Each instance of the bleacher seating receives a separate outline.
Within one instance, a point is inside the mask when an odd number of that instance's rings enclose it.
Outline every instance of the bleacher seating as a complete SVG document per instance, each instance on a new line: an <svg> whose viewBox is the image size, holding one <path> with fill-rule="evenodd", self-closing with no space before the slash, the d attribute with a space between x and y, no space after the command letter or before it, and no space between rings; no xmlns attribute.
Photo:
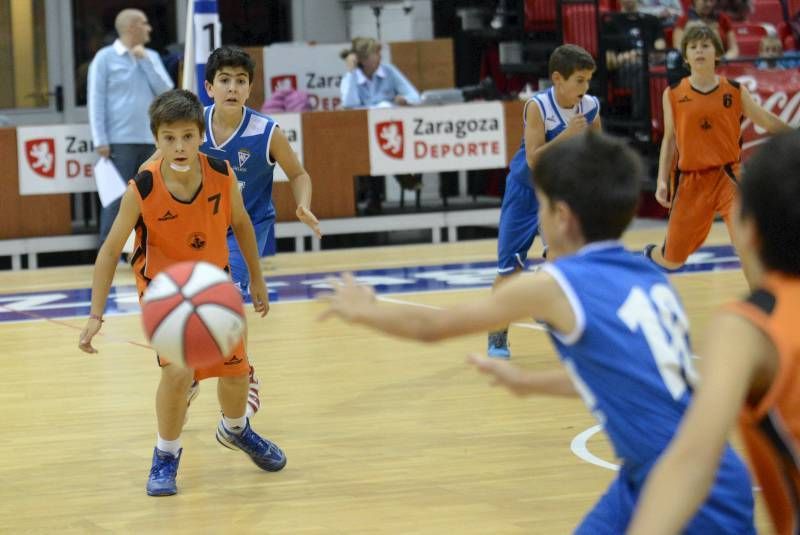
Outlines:
<svg viewBox="0 0 800 535"><path fill-rule="evenodd" d="M525 23L524 26L526 32L556 32L557 8L557 4L556 0L526 0L524 6Z"/></svg>
<svg viewBox="0 0 800 535"><path fill-rule="evenodd" d="M748 22L763 22L773 24L776 28L780 23L784 22L783 9L779 0L756 0L753 4L753 11L748 17Z"/></svg>
<svg viewBox="0 0 800 535"><path fill-rule="evenodd" d="M744 22L740 23L735 23L733 29L735 33L741 56L757 56L759 52L759 45L763 37L770 34L774 35L777 31L774 27L769 24L765 24L756 22Z"/></svg>
<svg viewBox="0 0 800 535"><path fill-rule="evenodd" d="M598 15L596 5L592 2L563 0L561 4L562 35L565 43L577 44L585 49L596 59L598 58Z"/></svg>

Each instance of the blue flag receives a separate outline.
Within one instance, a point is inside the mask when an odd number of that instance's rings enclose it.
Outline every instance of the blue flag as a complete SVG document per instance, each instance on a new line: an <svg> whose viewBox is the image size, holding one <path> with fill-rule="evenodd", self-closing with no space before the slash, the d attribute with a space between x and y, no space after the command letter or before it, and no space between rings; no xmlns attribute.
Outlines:
<svg viewBox="0 0 800 535"><path fill-rule="evenodd" d="M196 93L204 105L209 105L213 102L204 89L205 73L205 65L211 52L221 45L221 27L216 0L188 0L185 46L182 82L182 87Z"/></svg>

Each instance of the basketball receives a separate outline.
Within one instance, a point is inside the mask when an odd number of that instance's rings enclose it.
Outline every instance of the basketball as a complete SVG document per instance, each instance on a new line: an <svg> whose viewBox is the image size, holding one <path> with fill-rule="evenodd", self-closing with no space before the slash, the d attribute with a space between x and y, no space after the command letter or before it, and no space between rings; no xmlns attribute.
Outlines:
<svg viewBox="0 0 800 535"><path fill-rule="evenodd" d="M150 283L142 298L142 321L147 339L158 354L179 365L191 368L202 368L214 365L229 357L241 340L245 329L244 309L240 293L223 270L207 262L184 262L173 265L157 275Z"/></svg>

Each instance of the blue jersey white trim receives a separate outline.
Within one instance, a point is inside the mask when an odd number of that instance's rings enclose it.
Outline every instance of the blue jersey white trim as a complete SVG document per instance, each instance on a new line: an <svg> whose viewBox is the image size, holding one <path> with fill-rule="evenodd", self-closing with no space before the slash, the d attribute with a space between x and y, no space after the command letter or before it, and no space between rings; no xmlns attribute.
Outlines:
<svg viewBox="0 0 800 535"><path fill-rule="evenodd" d="M244 106L241 121L230 137L219 144L214 137L212 122L215 105L210 105L203 111L207 127L201 151L207 155L228 161L236 175L247 212L254 225L275 220L275 211L272 199L273 182L275 163L269 154L272 136L277 125L273 119Z"/></svg>
<svg viewBox="0 0 800 535"><path fill-rule="evenodd" d="M527 120L528 106L535 101L544 126L545 143L550 142L566 129L570 117L564 115L564 111L557 104L554 86L544 91L535 94L526 102L523 111L523 126L527 126ZM515 180L527 187L532 188L534 178L528 166L524 135L520 147L513 157L509 167L509 179ZM584 95L572 111L573 115L581 114L585 116L588 123L592 124L599 113L600 107L598 99L590 95Z"/></svg>
<svg viewBox="0 0 800 535"><path fill-rule="evenodd" d="M554 330L550 330L551 334L556 337L565 345L573 345L579 340L585 330L586 320L584 309L572 286L560 270L551 263L546 263L541 266L541 270L553 277L564 293L569 303L575 318L575 325L572 332L568 333L560 333Z"/></svg>

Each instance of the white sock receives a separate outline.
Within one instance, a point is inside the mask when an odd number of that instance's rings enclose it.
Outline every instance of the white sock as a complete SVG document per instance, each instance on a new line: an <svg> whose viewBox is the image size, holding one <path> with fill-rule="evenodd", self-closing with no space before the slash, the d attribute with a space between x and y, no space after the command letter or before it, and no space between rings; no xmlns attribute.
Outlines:
<svg viewBox="0 0 800 535"><path fill-rule="evenodd" d="M238 418L229 418L223 414L222 419L223 425L227 431L235 434L239 434L243 431L247 424L247 418L246 414Z"/></svg>
<svg viewBox="0 0 800 535"><path fill-rule="evenodd" d="M181 443L180 436L174 440L166 440L162 438L159 433L157 437L157 443L156 447L161 451L170 453L172 455L177 457L181 448Z"/></svg>

